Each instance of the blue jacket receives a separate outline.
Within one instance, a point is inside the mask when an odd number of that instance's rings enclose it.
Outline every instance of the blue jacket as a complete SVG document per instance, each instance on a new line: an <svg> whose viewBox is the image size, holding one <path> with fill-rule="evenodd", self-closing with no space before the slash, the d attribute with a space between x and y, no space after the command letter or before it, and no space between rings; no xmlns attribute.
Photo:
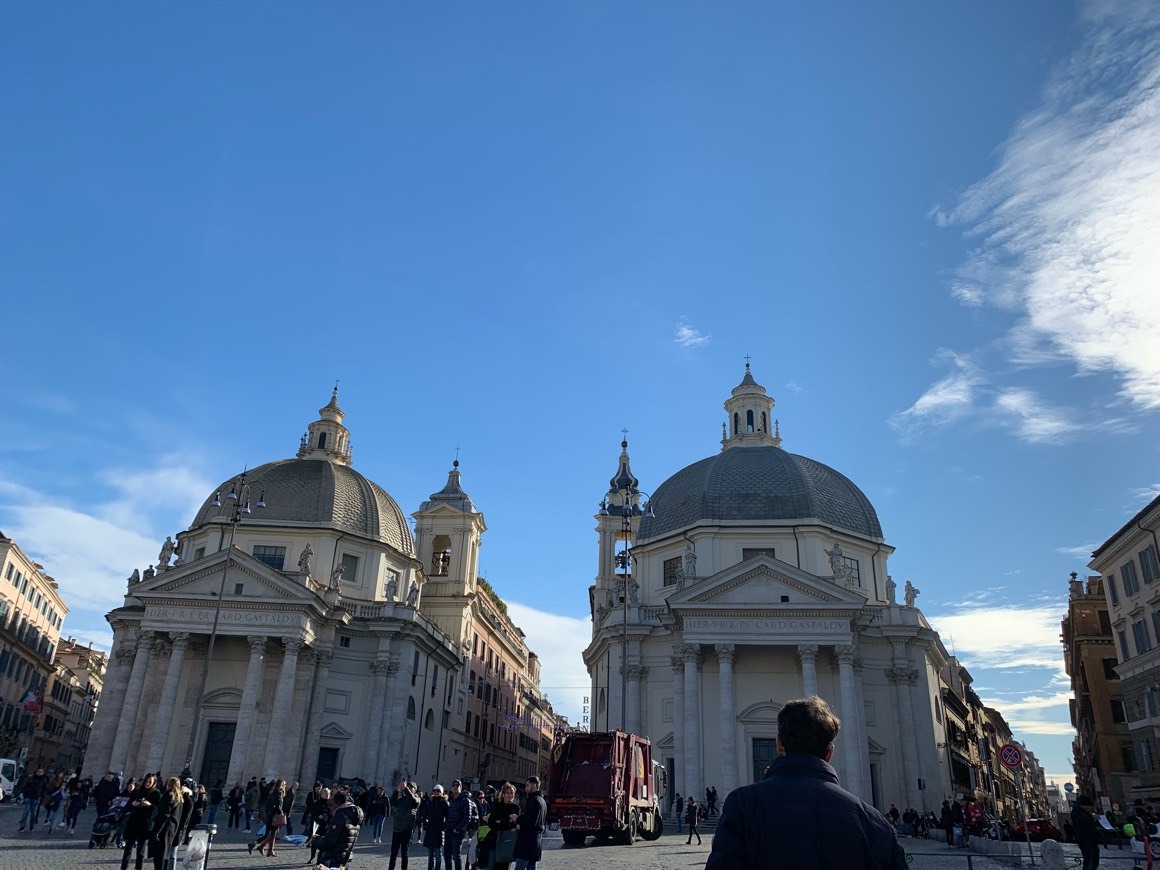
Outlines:
<svg viewBox="0 0 1160 870"><path fill-rule="evenodd" d="M764 780L732 791L726 799L713 840L712 850L704 870L733 870L739 866L751 870L773 870L777 868L809 868L813 870L906 870L905 850L897 843L894 829L879 812L839 786L837 774L829 764L815 756L797 753L776 758Z"/></svg>
<svg viewBox="0 0 1160 870"><path fill-rule="evenodd" d="M461 833L471 830L478 826L478 812L474 801L466 791L461 791L457 797L450 802L446 822L446 830Z"/></svg>

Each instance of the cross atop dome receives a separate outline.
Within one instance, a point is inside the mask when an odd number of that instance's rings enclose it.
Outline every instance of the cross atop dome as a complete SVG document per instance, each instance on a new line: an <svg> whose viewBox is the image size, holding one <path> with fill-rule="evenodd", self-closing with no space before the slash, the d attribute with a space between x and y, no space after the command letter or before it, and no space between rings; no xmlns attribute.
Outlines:
<svg viewBox="0 0 1160 870"><path fill-rule="evenodd" d="M336 382L329 402L319 410L319 419L309 425L306 432L301 438L297 458L324 460L347 466L351 464L351 446L348 429L343 425L345 415L338 404L338 387Z"/></svg>
<svg viewBox="0 0 1160 870"><path fill-rule="evenodd" d="M772 411L775 405L774 399L766 395L766 389L757 383L751 372L750 358L747 354L743 379L731 392L731 397L723 404L728 416L727 431L722 441L722 450L731 447L780 446L781 441L776 422L772 418Z"/></svg>

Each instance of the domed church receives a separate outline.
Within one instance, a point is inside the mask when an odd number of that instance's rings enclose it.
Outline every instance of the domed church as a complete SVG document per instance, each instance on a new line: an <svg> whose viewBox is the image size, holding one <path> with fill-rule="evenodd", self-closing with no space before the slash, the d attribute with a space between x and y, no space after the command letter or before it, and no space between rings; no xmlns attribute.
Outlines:
<svg viewBox="0 0 1160 870"><path fill-rule="evenodd" d="M584 655L592 683L593 728L622 728L652 737L655 758L667 764L674 792L703 798L706 787L715 787L722 801L731 789L759 780L776 755L777 713L786 700L816 693L828 701L843 721L833 761L844 787L879 807L936 808L941 800L939 670L946 662L946 652L914 602L919 591L908 582L898 596L887 565L891 553L872 503L851 480L824 463L784 450L772 399L755 380L747 362L743 378L726 401L721 451L675 472L648 498L631 470L627 441L596 520L599 543L598 574L589 594L594 633Z"/></svg>
<svg viewBox="0 0 1160 870"><path fill-rule="evenodd" d="M107 614L114 633L111 661L86 760L88 769L175 773L184 769L208 785L261 775L308 783L355 776L384 785L421 770L424 777L486 774L489 757L511 751L511 764L519 762L513 734L488 731L488 716L517 715L536 702L539 676L539 661L522 643L522 635L478 599L478 552L486 524L462 485L457 461L445 485L415 511L415 534L392 496L351 467L352 448L336 390L299 442L296 457L265 463L225 482L207 497L188 529L164 546L157 565L130 576L123 605ZM487 685L490 710L478 709L473 735L462 727L465 703L471 711L483 705L483 667L472 663L500 633L495 652L513 663L502 684ZM475 670L468 686L467 668L480 667L481 683L475 699Z"/></svg>

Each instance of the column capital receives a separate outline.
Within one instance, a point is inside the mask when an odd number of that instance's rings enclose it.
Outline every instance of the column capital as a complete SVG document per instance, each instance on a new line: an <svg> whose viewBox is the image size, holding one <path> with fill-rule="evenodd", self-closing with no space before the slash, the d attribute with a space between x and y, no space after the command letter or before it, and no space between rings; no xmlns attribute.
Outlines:
<svg viewBox="0 0 1160 870"><path fill-rule="evenodd" d="M378 676L385 676L388 674L391 662L380 660L369 662L369 667L372 673Z"/></svg>
<svg viewBox="0 0 1160 870"><path fill-rule="evenodd" d="M800 662L816 663L819 647L815 644L803 644L796 647L797 654Z"/></svg>
<svg viewBox="0 0 1160 870"><path fill-rule="evenodd" d="M133 660L137 650L133 646L123 645L113 652L113 657L118 665L122 665Z"/></svg>
<svg viewBox="0 0 1160 870"><path fill-rule="evenodd" d="M890 668L885 670L885 674L891 683L914 685L917 683L918 673L916 669L910 668Z"/></svg>
<svg viewBox="0 0 1160 870"><path fill-rule="evenodd" d="M155 632L151 630L144 630L138 633L136 641L136 649L147 653L152 649L156 642L157 638Z"/></svg>
<svg viewBox="0 0 1160 870"><path fill-rule="evenodd" d="M727 661L731 663L735 660L736 648L736 644L716 644L714 648L719 661Z"/></svg>
<svg viewBox="0 0 1160 870"><path fill-rule="evenodd" d="M681 656L685 662L692 662L699 665L702 660L702 656L701 649L699 644L683 644L680 648Z"/></svg>
<svg viewBox="0 0 1160 870"><path fill-rule="evenodd" d="M638 681L645 675L647 674L647 668L637 665L629 665L627 669L627 675L629 680Z"/></svg>
<svg viewBox="0 0 1160 870"><path fill-rule="evenodd" d="M386 672L389 676L393 676L397 675L401 668L399 659L392 658L390 661L386 662Z"/></svg>
<svg viewBox="0 0 1160 870"><path fill-rule="evenodd" d="M682 656L678 655L673 655L670 660L672 669L675 674L680 674L683 670L683 665L684 661Z"/></svg>
<svg viewBox="0 0 1160 870"><path fill-rule="evenodd" d="M333 659L333 651L328 649L320 649L313 652L313 661L316 666L321 667L328 667Z"/></svg>
<svg viewBox="0 0 1160 870"><path fill-rule="evenodd" d="M305 644L303 640L299 637L292 637L288 636L280 638L284 648L285 655L290 656L297 656Z"/></svg>
<svg viewBox="0 0 1160 870"><path fill-rule="evenodd" d="M246 637L251 649L251 655L260 655L264 653L266 648L267 638L265 635L260 636L252 635Z"/></svg>
<svg viewBox="0 0 1160 870"><path fill-rule="evenodd" d="M192 635L188 632L177 632L170 635L171 644L174 651L180 650L184 651L188 648L190 641Z"/></svg>
<svg viewBox="0 0 1160 870"><path fill-rule="evenodd" d="M834 652L839 664L852 665L856 657L857 653L855 646L850 645L836 646Z"/></svg>

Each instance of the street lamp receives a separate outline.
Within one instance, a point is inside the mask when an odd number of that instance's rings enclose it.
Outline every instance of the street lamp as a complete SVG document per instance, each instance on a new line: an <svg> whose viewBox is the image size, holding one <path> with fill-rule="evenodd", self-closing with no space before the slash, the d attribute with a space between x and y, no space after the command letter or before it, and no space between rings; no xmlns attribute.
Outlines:
<svg viewBox="0 0 1160 870"><path fill-rule="evenodd" d="M651 504L651 498L648 494L633 487L617 490L617 495L623 495L623 503L621 509L622 522L621 537L624 542L624 549L616 555L616 566L622 573L621 602L622 606L621 695L621 730L627 731L628 631L629 599L629 580L631 564L630 543L632 533L631 522L634 515L650 519L655 517ZM606 498L601 504L600 516L611 516ZM634 497L638 499L642 495L646 497L643 511L633 503Z"/></svg>
<svg viewBox="0 0 1160 870"><path fill-rule="evenodd" d="M203 665L191 727L185 765L182 775L183 780L192 775L192 765L200 715L203 705L211 659L215 645L236 530L244 515L251 515L250 484L246 482L247 471L243 471L231 484L226 500L232 502L229 520L230 530L226 550L227 554L216 602L214 616L205 659ZM217 490L211 503L212 507L222 507L221 490ZM262 509L266 508L264 492L260 492L256 506Z"/></svg>

